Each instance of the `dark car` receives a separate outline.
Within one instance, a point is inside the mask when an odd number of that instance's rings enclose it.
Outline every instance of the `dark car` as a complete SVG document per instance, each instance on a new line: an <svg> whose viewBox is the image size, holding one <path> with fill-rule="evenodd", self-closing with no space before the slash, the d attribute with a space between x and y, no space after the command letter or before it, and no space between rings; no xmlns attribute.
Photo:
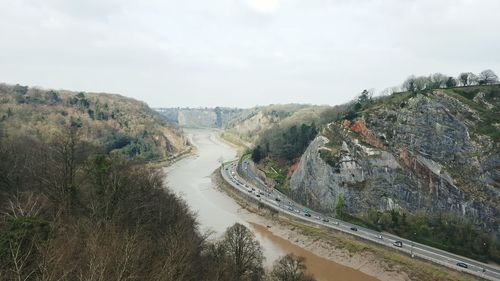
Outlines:
<svg viewBox="0 0 500 281"><path fill-rule="evenodd" d="M392 243L394 244L393 245L397 247L400 247L400 249L403 245L404 244L400 241L396 241Z"/></svg>
<svg viewBox="0 0 500 281"><path fill-rule="evenodd" d="M329 222L329 219L325 218L323 218L322 221L325 222Z"/></svg>
<svg viewBox="0 0 500 281"><path fill-rule="evenodd" d="M456 265L463 268L468 268L468 265L462 262L458 262Z"/></svg>
<svg viewBox="0 0 500 281"><path fill-rule="evenodd" d="M357 231L358 229L355 227L354 227L349 228L353 231Z"/></svg>
<svg viewBox="0 0 500 281"><path fill-rule="evenodd" d="M303 214L307 217L311 217L311 214L307 213Z"/></svg>
<svg viewBox="0 0 500 281"><path fill-rule="evenodd" d="M279 198L275 198L276 201L279 202L282 200Z"/></svg>

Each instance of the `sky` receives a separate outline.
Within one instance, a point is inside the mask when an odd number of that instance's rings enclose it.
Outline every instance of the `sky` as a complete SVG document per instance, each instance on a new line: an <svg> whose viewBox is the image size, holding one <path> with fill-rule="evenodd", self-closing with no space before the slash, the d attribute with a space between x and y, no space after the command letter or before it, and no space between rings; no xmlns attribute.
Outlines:
<svg viewBox="0 0 500 281"><path fill-rule="evenodd" d="M208 107L219 106L242 107L280 103L339 104L350 100L364 89L374 89L378 92L401 84L410 74L423 75L439 72L454 76L463 71L479 72L488 68L500 73L500 1L494 0L181 0L0 0L0 82L80 91L117 93L145 101L152 107Z"/></svg>

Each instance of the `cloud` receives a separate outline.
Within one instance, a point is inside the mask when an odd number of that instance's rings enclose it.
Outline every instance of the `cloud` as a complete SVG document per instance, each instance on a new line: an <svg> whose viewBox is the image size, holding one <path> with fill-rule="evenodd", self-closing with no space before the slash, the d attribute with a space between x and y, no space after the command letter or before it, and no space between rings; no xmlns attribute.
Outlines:
<svg viewBox="0 0 500 281"><path fill-rule="evenodd" d="M244 0L245 4L247 4L250 8L259 13L268 14L276 13L278 10L280 6L279 0Z"/></svg>
<svg viewBox="0 0 500 281"><path fill-rule="evenodd" d="M4 2L0 11L0 81L78 90L119 92L145 101L154 106L213 106L218 105L248 107L257 104L299 102L336 104L350 99L365 88L384 89L398 84L411 74L424 75L435 71L455 75L462 71L478 72L488 68L500 73L500 37L496 36L500 22L497 12L500 8L500 0L406 0L311 0L210 0L147 0L20 0Z"/></svg>

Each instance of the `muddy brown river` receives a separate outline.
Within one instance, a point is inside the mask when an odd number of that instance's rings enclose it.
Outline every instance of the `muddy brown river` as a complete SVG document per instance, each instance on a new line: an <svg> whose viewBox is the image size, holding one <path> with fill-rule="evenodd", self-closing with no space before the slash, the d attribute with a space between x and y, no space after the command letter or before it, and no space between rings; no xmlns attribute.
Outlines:
<svg viewBox="0 0 500 281"><path fill-rule="evenodd" d="M220 161L233 160L236 156L236 150L218 140L216 131L208 130L185 130L186 134L197 148L197 155L183 159L167 168L167 186L182 197L196 214L202 232L212 232L213 239L217 239L229 227L238 221L252 229L263 248L265 259L265 266L269 268L277 258L288 253L292 253L305 257L308 271L314 275L318 281L342 280L347 281L353 281L378 280L373 277L354 269L336 263L316 255L272 233L264 226L250 222L250 216L254 215L239 207L231 198L215 189L211 182L211 173L220 165Z"/></svg>

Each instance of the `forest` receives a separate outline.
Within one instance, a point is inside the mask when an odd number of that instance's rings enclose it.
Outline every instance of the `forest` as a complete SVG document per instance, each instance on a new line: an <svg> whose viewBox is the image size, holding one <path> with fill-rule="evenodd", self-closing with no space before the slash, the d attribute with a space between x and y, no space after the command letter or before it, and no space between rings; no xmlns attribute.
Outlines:
<svg viewBox="0 0 500 281"><path fill-rule="evenodd" d="M199 231L196 218L183 201L165 187L164 176L161 170L148 164L144 159L109 152L108 148L82 138L82 127L60 127L49 139L37 135L19 134L12 136L4 133L0 134L0 247L0 280L220 280L314 280L306 271L303 259L292 255L283 256L270 270L264 270L262 249L252 232L240 223L230 227L222 237L213 237Z"/></svg>

